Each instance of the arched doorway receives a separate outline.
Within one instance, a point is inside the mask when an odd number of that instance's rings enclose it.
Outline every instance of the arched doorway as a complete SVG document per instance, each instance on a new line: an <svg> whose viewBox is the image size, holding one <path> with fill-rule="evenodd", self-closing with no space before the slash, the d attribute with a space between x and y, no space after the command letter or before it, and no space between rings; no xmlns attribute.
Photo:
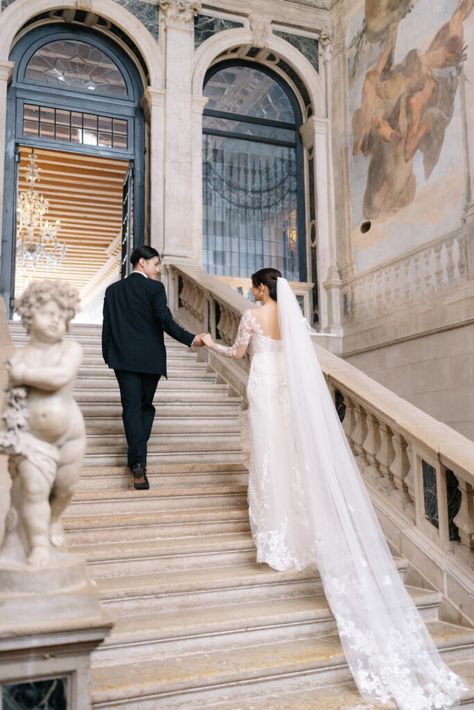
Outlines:
<svg viewBox="0 0 474 710"><path fill-rule="evenodd" d="M144 241L144 117L140 105L144 87L137 68L126 53L113 41L102 34L80 26L63 24L42 25L25 34L14 47L10 58L16 63L8 97L7 134L1 279L3 292L11 301L29 279L47 276L66 278L80 289L87 307L107 280L126 273L130 248ZM47 209L32 239L29 234L27 213L32 201L47 200Z"/></svg>
<svg viewBox="0 0 474 710"><path fill-rule="evenodd" d="M299 131L302 120L300 107L291 89L279 75L266 67L241 60L228 60L215 65L207 72L203 94L208 97L203 119L203 262L210 274L234 277L247 277L254 271L264 266L276 266L290 281L306 281L307 263L303 149Z"/></svg>

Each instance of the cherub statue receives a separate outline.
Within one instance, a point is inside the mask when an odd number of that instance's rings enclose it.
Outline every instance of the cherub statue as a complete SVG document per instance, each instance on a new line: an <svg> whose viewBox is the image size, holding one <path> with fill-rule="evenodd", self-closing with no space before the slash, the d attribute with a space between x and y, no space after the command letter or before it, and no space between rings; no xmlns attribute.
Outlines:
<svg viewBox="0 0 474 710"><path fill-rule="evenodd" d="M65 282L56 279L32 282L15 303L15 308L30 338L26 345L17 349L6 364L9 379L4 416L7 431L0 435L0 449L9 454L9 469L12 480L12 503L7 519L7 529L19 527L19 534L28 564L38 567L46 566L50 559L51 544L59 547L64 544L61 516L73 496L80 473L85 451L85 429L82 414L73 397L74 382L82 359L82 349L79 343L63 338L78 308L79 298L78 291ZM8 544L8 534L3 545Z"/></svg>

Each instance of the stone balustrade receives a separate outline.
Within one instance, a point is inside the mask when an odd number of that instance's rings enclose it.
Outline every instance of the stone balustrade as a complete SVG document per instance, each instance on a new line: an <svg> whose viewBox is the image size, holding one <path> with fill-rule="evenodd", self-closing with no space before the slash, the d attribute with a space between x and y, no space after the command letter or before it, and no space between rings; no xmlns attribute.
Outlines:
<svg viewBox="0 0 474 710"><path fill-rule="evenodd" d="M474 442L434 419L335 355L315 343L315 349L342 420L343 427L376 508L386 535L397 551L404 556L467 617L474 620L474 601L472 595L474 584ZM249 302L197 267L167 266L168 286L177 317L190 327L209 332L219 341L230 345L235 338L240 318ZM210 364L244 399L249 361L234 362L230 371L230 361L213 353L207 353ZM449 272L457 278L462 274L462 242L456 246L457 255L442 263L449 265ZM454 253L454 246L450 242L450 254ZM415 263L419 265L422 260L420 254Z"/></svg>
<svg viewBox="0 0 474 710"><path fill-rule="evenodd" d="M414 303L419 303L450 292L462 285L468 279L467 234L458 233L431 243L413 251L401 259L395 259L353 278L345 284L342 290L343 320L345 324L377 318Z"/></svg>

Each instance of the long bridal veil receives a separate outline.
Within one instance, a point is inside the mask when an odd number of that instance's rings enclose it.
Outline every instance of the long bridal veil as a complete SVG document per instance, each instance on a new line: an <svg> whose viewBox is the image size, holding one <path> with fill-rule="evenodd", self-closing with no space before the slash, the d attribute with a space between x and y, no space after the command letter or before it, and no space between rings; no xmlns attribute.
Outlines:
<svg viewBox="0 0 474 710"><path fill-rule="evenodd" d="M318 566L328 602L335 617L346 658L361 695L369 702L386 702L394 699L401 710L427 710L451 707L458 702L465 687L462 680L452 672L442 660L396 568L340 423L297 301L287 281L279 277L277 287L280 323L296 458L306 500L308 544L314 551L314 561Z"/></svg>

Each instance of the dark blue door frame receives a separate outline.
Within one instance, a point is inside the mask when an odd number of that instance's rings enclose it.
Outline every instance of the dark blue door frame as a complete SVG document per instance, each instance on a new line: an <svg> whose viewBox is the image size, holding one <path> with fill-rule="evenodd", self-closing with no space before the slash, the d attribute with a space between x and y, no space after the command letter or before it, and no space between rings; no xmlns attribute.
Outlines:
<svg viewBox="0 0 474 710"><path fill-rule="evenodd" d="M144 178L145 166L144 162L145 138L144 116L140 104L144 89L139 73L130 58L112 41L95 31L61 23L45 25L33 30L22 38L13 49L10 58L15 64L12 82L8 90L4 187L4 209L2 219L2 242L0 272L0 292L5 300L8 313L12 312L15 277L17 163L17 145L58 151L88 154L111 159L129 160L134 172L133 193L134 214L133 219L133 246L144 244ZM92 96L79 91L67 91L30 81L25 78L26 66L33 55L43 44L62 39L70 39L82 41L97 47L109 57L120 70L127 89L127 99L96 95ZM74 144L63 141L23 135L23 107L25 103L82 112L126 120L128 125L128 145L126 150Z"/></svg>

